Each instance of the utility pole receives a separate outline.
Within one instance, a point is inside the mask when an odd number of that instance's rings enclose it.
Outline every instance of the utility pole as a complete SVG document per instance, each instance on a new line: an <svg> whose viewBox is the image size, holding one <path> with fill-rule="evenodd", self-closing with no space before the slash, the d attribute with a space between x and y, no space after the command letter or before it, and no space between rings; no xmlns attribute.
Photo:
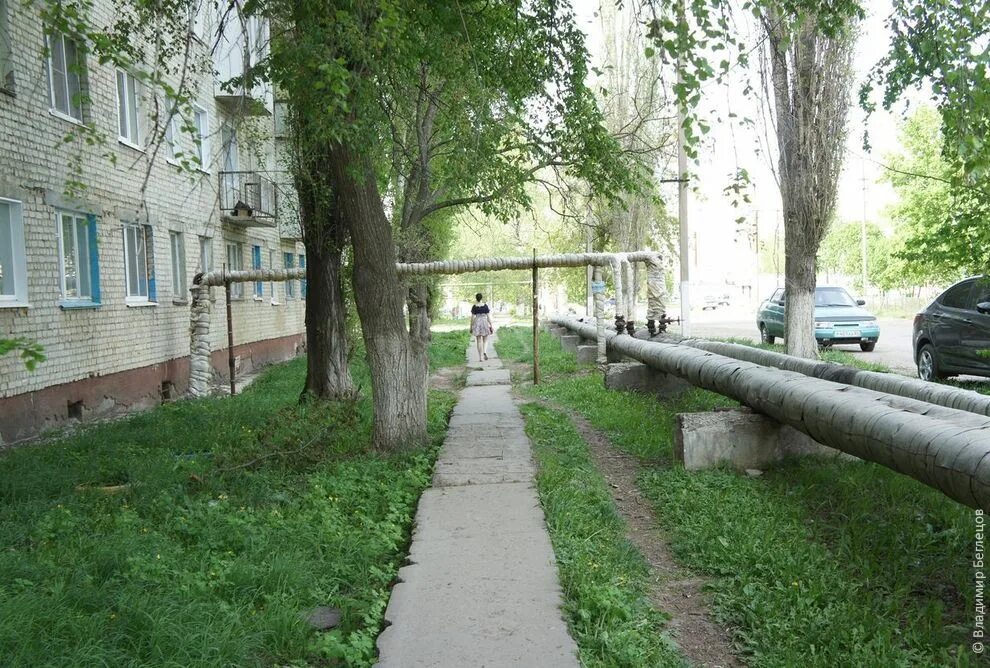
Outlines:
<svg viewBox="0 0 990 668"><path fill-rule="evenodd" d="M861 228L861 266L862 274L861 278L862 282L862 296L865 297L867 290L868 269L867 268L867 202L866 198L867 194L867 181L865 175L865 161L861 159L863 202L863 212Z"/></svg>
<svg viewBox="0 0 990 668"><path fill-rule="evenodd" d="M682 336L691 336L690 295L690 266L689 246L687 162L684 125L686 118L686 103L679 103L677 112L678 126L678 180L679 242L680 270L681 328ZM679 54L677 65L677 81L680 86L683 80L682 72L684 65L683 55ZM678 15L679 22L683 25L685 21L683 0L679 0Z"/></svg>
<svg viewBox="0 0 990 668"><path fill-rule="evenodd" d="M590 264L586 269L586 315L591 316L594 311L594 304L592 291L593 269ZM586 240L585 249L589 254L592 250L592 236L590 222L586 226Z"/></svg>

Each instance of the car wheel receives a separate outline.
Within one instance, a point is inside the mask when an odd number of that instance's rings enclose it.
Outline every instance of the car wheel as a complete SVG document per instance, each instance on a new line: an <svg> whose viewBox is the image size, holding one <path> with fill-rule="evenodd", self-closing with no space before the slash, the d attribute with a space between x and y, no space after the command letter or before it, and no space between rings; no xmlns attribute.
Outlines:
<svg viewBox="0 0 990 668"><path fill-rule="evenodd" d="M760 322L759 328L761 337L761 342L765 344L773 344L775 339L774 335L770 335L765 324Z"/></svg>
<svg viewBox="0 0 990 668"><path fill-rule="evenodd" d="M863 352L873 352L876 346L876 342L861 342L860 347Z"/></svg>
<svg viewBox="0 0 990 668"><path fill-rule="evenodd" d="M924 344L918 353L917 364L919 378L926 381L936 381L946 377L941 371L938 365L936 353L934 347L930 344Z"/></svg>

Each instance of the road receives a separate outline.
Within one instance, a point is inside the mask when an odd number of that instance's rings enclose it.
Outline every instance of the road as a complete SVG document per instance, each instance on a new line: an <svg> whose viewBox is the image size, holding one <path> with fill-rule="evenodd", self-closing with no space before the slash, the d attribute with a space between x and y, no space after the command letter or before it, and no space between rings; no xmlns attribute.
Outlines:
<svg viewBox="0 0 990 668"><path fill-rule="evenodd" d="M847 352L868 361L886 365L891 371L915 377L917 372L913 358L912 345L912 334L913 324L911 319L880 319L880 337L874 352L862 352L858 345L836 345L835 349ZM759 335L753 313L748 309L737 307L728 307L712 311L694 312L692 322L692 335L722 338L737 338L758 341ZM670 328L671 333L679 333L679 326L673 324Z"/></svg>

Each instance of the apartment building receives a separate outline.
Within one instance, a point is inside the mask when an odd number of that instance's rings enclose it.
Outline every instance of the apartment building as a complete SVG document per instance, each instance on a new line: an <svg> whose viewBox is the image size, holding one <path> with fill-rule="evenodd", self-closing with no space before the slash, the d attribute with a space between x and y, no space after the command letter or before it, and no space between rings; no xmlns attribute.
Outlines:
<svg viewBox="0 0 990 668"><path fill-rule="evenodd" d="M274 106L271 91L261 86L248 90L222 86L245 67L245 52L259 58L267 46L267 25L253 20L232 35L224 35L211 3L198 8L188 50L196 58L213 65L195 74L193 110L170 117L161 113L163 99L130 71L99 63L81 39L46 31L35 3L0 0L0 338L23 338L41 343L48 360L29 372L13 353L0 358L0 446L9 445L69 419L86 419L154 405L185 393L189 374L189 286L195 273L205 270L305 266L305 256L295 223L282 204L292 199L284 172L276 161ZM304 346L305 282L238 284L232 294L235 354L241 370L293 356ZM215 289L211 345L218 379L227 373L227 334L224 291ZM95 0L93 19L109 22L116 4L109 0ZM103 142L88 143L83 136L104 136Z"/></svg>

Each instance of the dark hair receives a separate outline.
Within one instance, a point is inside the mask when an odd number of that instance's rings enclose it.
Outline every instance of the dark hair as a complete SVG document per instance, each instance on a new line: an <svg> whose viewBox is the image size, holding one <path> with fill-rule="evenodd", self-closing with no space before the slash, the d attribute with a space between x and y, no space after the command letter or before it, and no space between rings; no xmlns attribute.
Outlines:
<svg viewBox="0 0 990 668"><path fill-rule="evenodd" d="M482 293L478 293L474 296L476 297L476 301L482 301L483 297L483 295Z"/></svg>

